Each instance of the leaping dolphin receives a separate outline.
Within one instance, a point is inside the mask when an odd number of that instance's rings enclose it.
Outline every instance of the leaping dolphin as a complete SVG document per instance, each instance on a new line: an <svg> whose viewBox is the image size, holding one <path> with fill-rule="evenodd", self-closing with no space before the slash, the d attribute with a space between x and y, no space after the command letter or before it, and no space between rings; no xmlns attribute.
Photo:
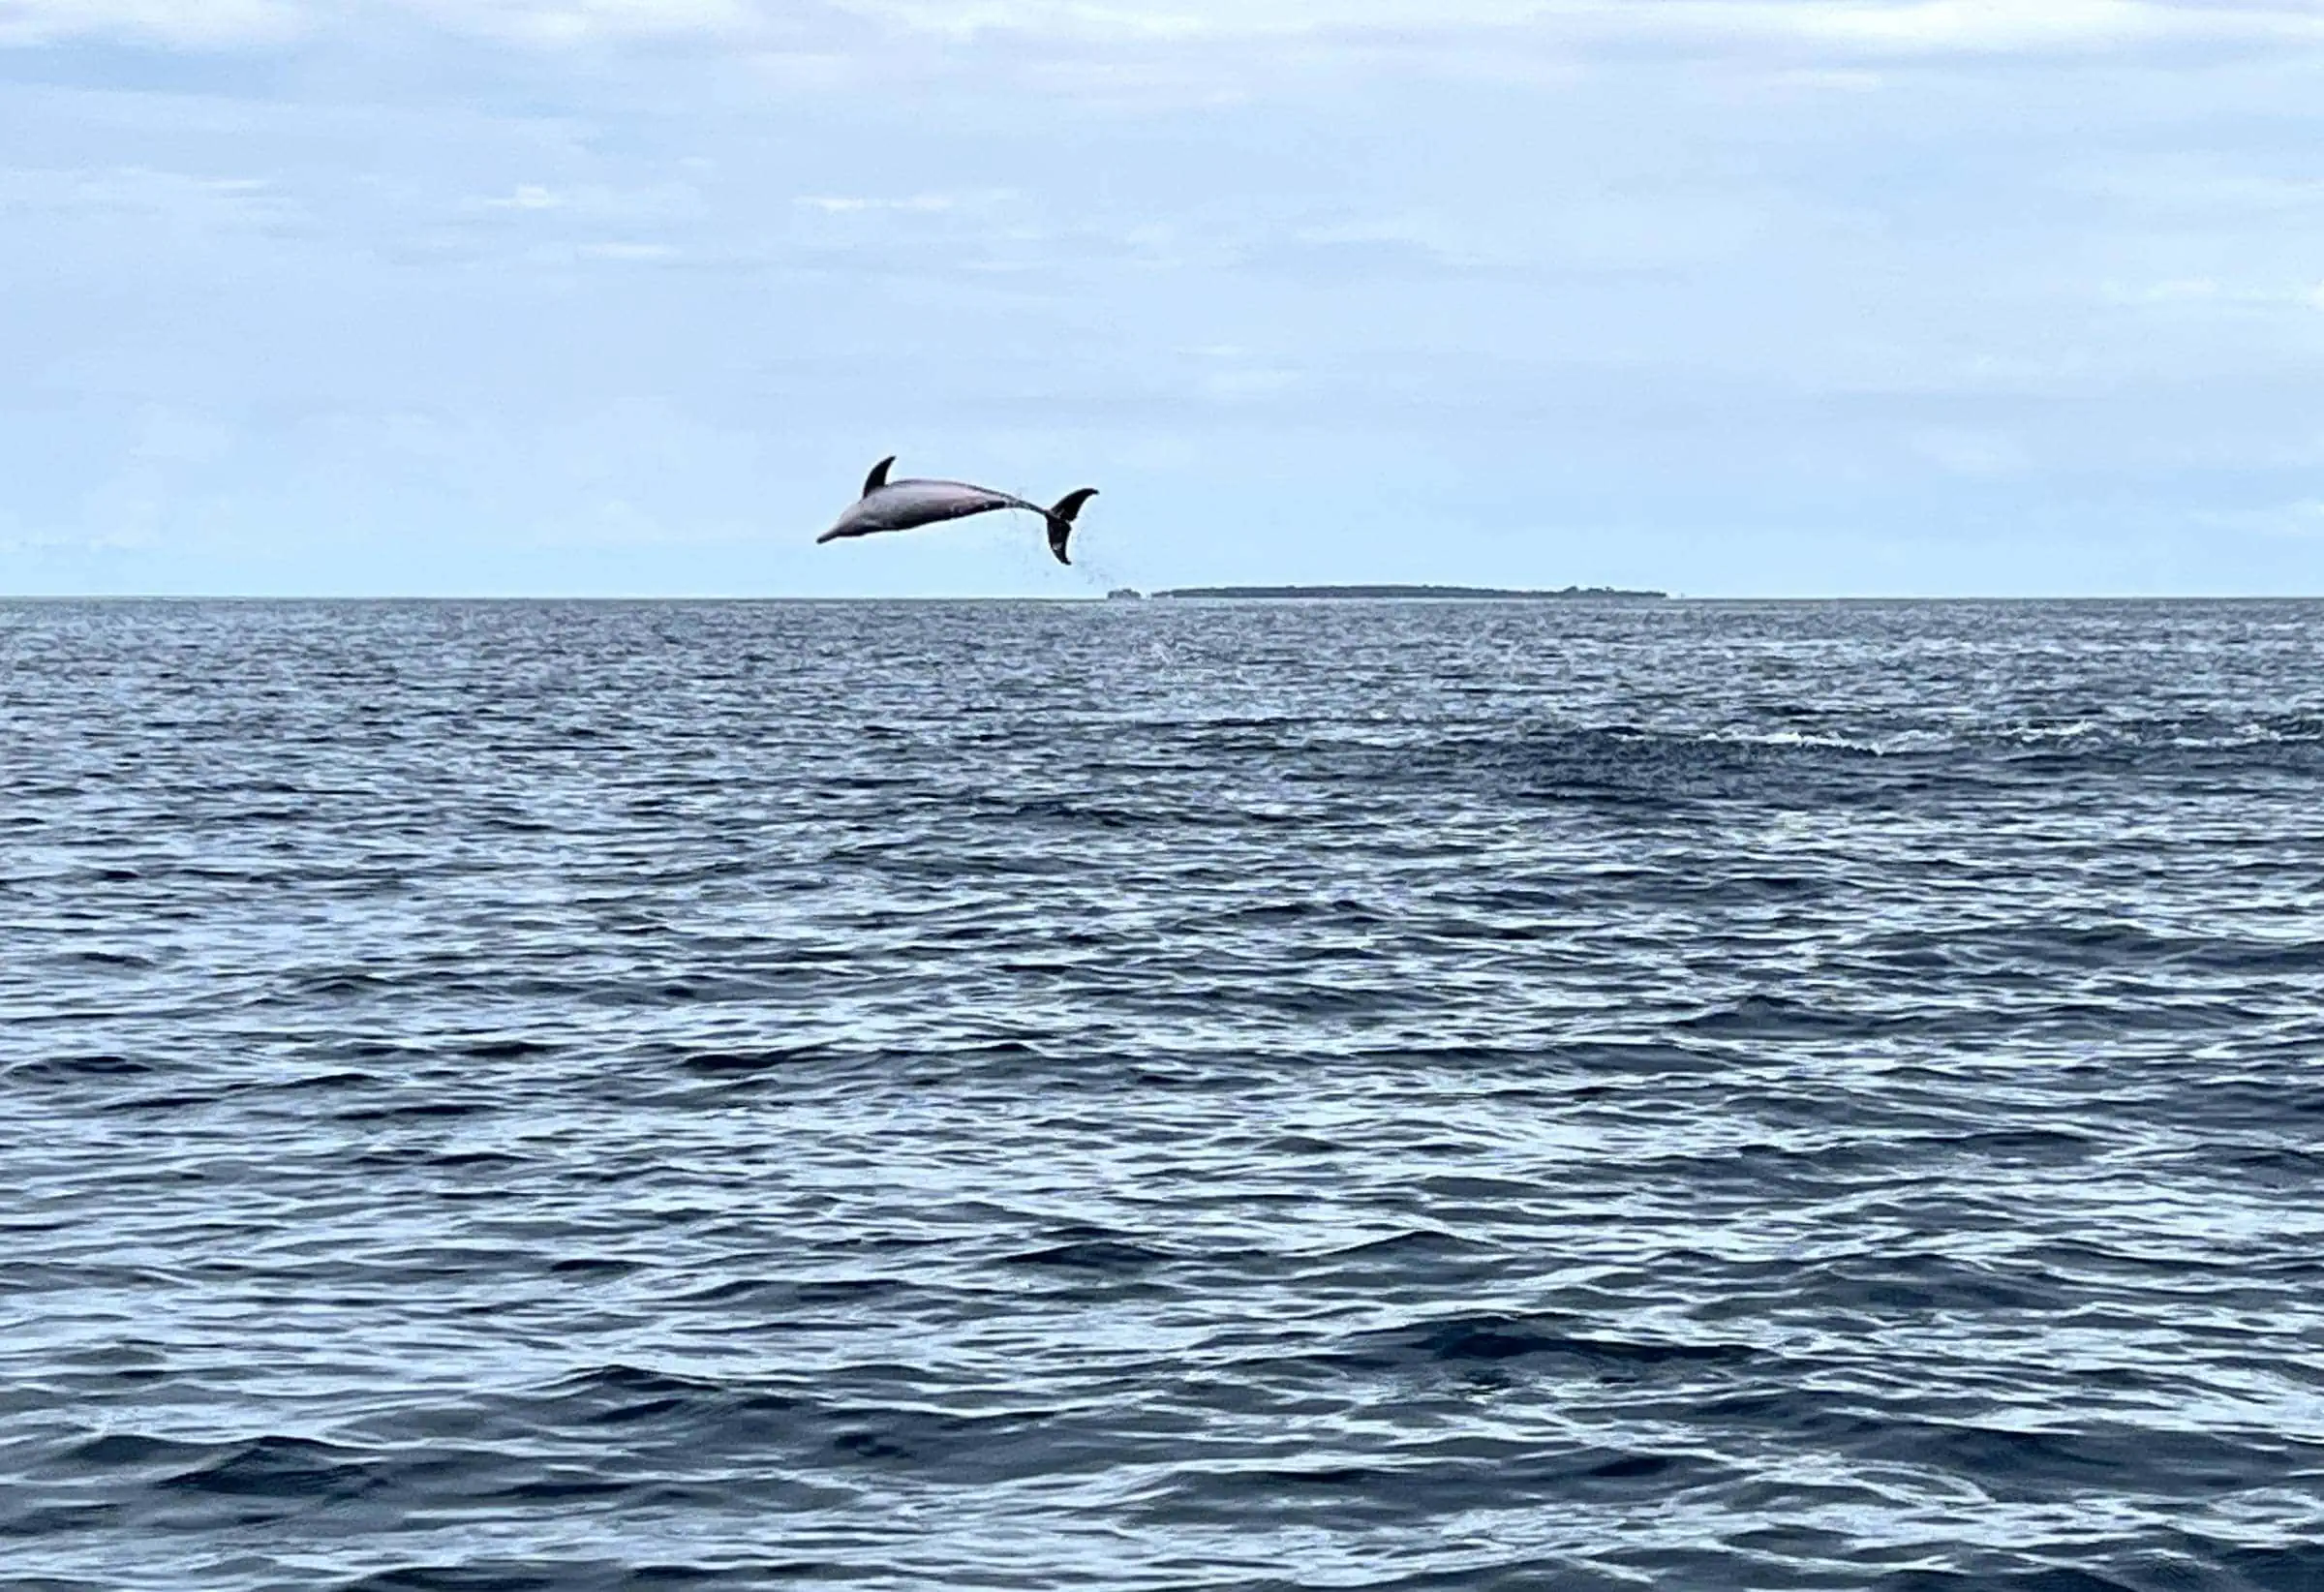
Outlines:
<svg viewBox="0 0 2324 1592"><path fill-rule="evenodd" d="M818 543L886 532L902 531L1002 508L1024 509L1042 515L1047 523L1049 548L1059 563L1071 565L1066 546L1077 513L1097 489L1085 488L1070 492L1050 509L1014 496L958 481L924 479L888 480L888 474L895 461L893 455L877 463L867 476L862 497L842 514L833 527L815 538Z"/></svg>

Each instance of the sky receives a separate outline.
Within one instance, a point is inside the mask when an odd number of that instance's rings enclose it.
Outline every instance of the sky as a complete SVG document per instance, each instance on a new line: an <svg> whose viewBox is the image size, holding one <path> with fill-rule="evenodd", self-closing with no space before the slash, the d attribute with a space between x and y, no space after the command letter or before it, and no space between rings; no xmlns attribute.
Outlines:
<svg viewBox="0 0 2324 1592"><path fill-rule="evenodd" d="M1372 581L1647 587L1698 596L2324 594L2324 0L0 0L0 594L1090 597L1113 585ZM1071 569L1054 565L1026 515L815 547L876 458L893 452L899 474L968 478L1042 501L1092 484Z"/></svg>

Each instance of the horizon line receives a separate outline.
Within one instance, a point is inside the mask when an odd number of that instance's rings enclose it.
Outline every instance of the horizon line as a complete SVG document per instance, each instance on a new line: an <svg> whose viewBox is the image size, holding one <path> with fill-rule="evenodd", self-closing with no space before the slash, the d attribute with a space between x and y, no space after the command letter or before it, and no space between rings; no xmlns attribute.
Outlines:
<svg viewBox="0 0 2324 1592"><path fill-rule="evenodd" d="M179 602L261 603L514 603L1028 602L1108 605L1108 594L869 594L377 593L93 592L87 593L0 593L0 603L157 603ZM1529 600L1645 607L1659 603L2103 602L2324 602L2324 592L1920 594L1912 593L1787 594L1654 593L1650 594L1566 592L1555 589L1507 589L1510 595L1435 597L1396 595L1302 596L1266 598L1208 596L1200 588L1159 588L1140 595L1148 599L1165 596L1177 602L1248 603L1255 600L1297 601L1489 603L1499 606Z"/></svg>

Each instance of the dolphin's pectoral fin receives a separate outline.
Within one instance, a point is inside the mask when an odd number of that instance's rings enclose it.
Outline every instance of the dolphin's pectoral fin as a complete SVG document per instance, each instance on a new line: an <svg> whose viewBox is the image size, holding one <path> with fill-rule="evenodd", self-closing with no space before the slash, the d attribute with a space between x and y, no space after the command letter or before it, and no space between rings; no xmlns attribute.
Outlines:
<svg viewBox="0 0 2324 1592"><path fill-rule="evenodd" d="M863 495L868 496L887 484L889 472L895 461L895 456L891 455L879 461L869 474L864 484Z"/></svg>

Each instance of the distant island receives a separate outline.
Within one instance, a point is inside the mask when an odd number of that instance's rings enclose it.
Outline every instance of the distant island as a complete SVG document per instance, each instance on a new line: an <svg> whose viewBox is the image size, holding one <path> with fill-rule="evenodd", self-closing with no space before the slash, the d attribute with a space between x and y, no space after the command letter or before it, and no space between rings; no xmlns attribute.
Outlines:
<svg viewBox="0 0 2324 1592"><path fill-rule="evenodd" d="M1189 588L1159 591L1151 595L1160 598L1283 599L1383 598L1529 600L1556 599L1646 600L1667 598L1667 592L1570 586L1556 590L1525 590L1429 585L1373 585L1291 586Z"/></svg>

